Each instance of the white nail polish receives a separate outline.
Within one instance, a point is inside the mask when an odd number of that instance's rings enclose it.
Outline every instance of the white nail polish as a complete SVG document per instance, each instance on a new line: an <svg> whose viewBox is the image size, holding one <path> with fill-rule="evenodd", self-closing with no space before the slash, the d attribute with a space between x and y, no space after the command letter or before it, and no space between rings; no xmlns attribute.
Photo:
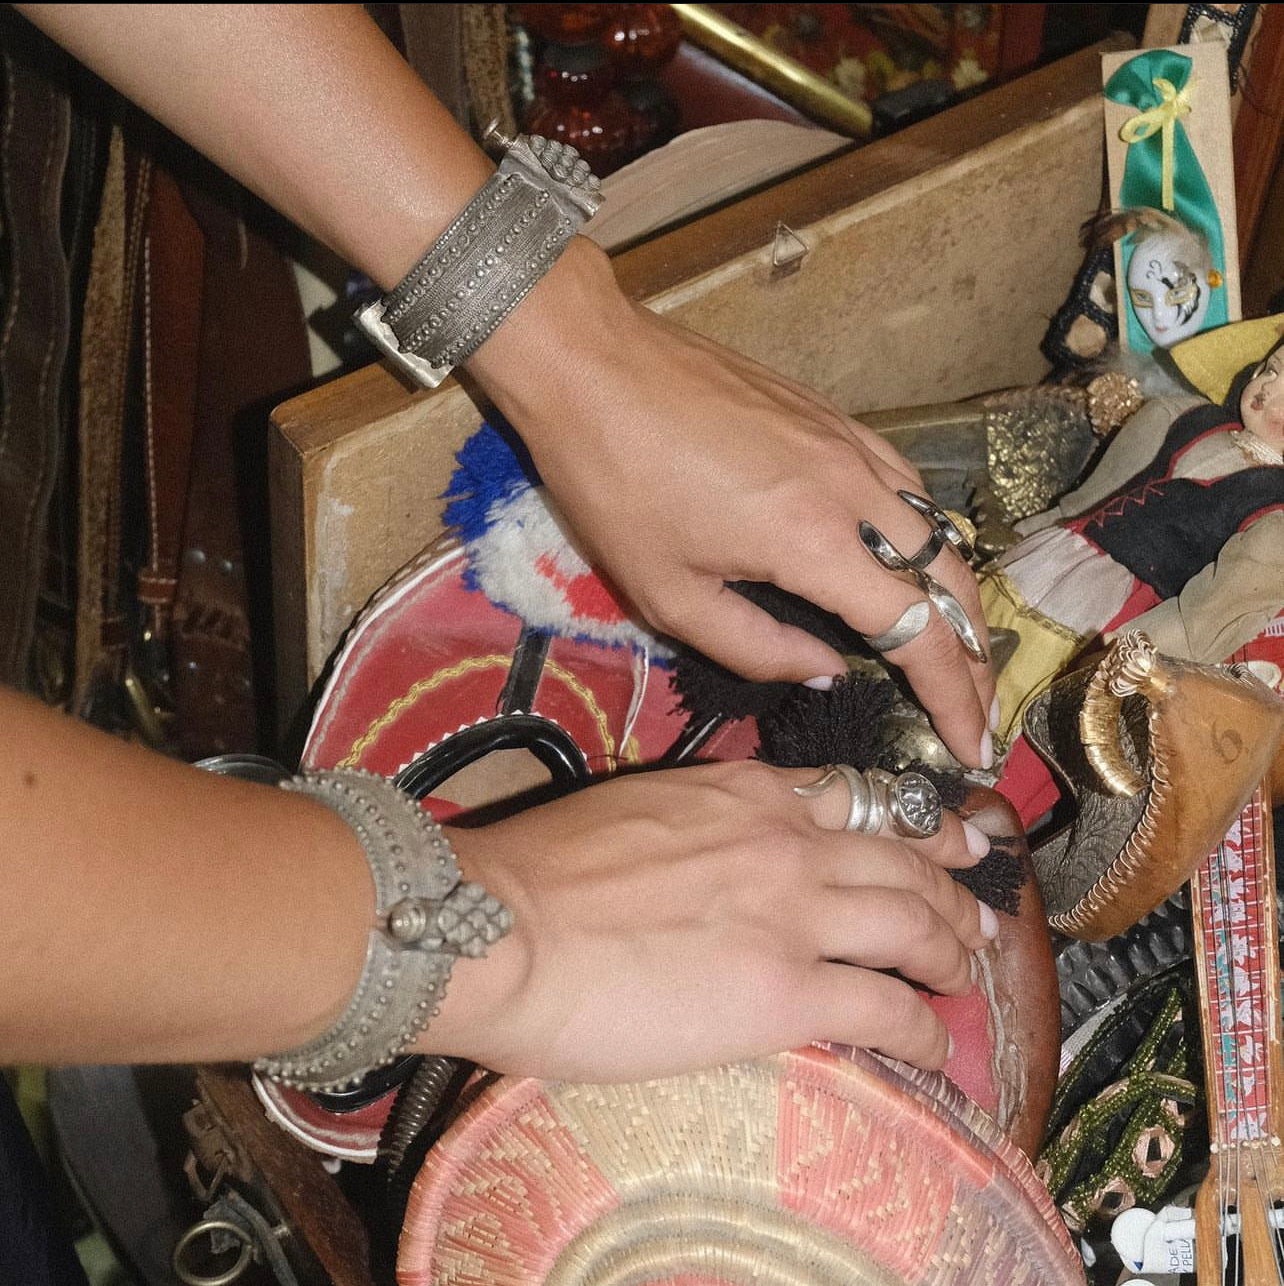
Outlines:
<svg viewBox="0 0 1284 1286"><path fill-rule="evenodd" d="M996 693L991 705L989 714L988 727L991 732L997 732L999 726L1001 714L999 697Z"/></svg>
<svg viewBox="0 0 1284 1286"><path fill-rule="evenodd" d="M989 770L994 764L993 738L991 732L987 729L982 737L979 749L979 757L980 767L985 770Z"/></svg>
<svg viewBox="0 0 1284 1286"><path fill-rule="evenodd" d="M971 822L965 821L962 824L966 843L969 853L974 857L979 859L984 857L990 851L991 845L990 837L980 828Z"/></svg>
<svg viewBox="0 0 1284 1286"><path fill-rule="evenodd" d="M979 919L981 931L986 938L992 941L998 935L1000 926L996 914L992 908L984 902L979 902Z"/></svg>
<svg viewBox="0 0 1284 1286"><path fill-rule="evenodd" d="M804 681L804 686L810 689L821 691L828 691L832 689L834 684L834 680L833 676L818 676Z"/></svg>

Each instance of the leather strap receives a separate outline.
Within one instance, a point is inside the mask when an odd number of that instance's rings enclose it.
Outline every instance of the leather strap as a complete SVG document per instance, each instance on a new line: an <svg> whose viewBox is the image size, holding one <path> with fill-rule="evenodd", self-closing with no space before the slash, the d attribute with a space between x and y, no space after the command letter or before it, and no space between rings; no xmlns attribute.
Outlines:
<svg viewBox="0 0 1284 1286"><path fill-rule="evenodd" d="M59 414L69 323L69 289L67 265L60 237L60 206L70 127L68 99L42 75L6 52L3 56L4 98L0 145L0 194L8 256L3 323L0 327L0 585L0 680L23 685L34 628L48 505L57 469L59 449Z"/></svg>
<svg viewBox="0 0 1284 1286"><path fill-rule="evenodd" d="M250 495L246 487L263 470L237 467L263 458L269 407L310 378L310 366L302 311L293 274L278 250L240 215L241 203L251 198L230 185L215 198L193 185L183 188L189 207L204 238L204 282L193 469L186 511L173 636L173 685L180 749L187 758L254 748L258 745L246 585L246 552L242 547L238 498L249 521L246 530L260 531L267 497ZM267 548L262 543L247 552L264 573L253 577L256 584L267 584Z"/></svg>
<svg viewBox="0 0 1284 1286"><path fill-rule="evenodd" d="M61 237L68 269L70 288L69 332L61 379L57 468L47 509L41 586L28 671L31 691L50 704L65 707L69 699L74 666L79 491L77 438L80 366L80 327L111 128L97 104L99 87L85 75L65 78L70 85L71 131L61 197Z"/></svg>
<svg viewBox="0 0 1284 1286"><path fill-rule="evenodd" d="M407 61L464 129L470 129L469 99L461 29L461 4L415 3L397 5Z"/></svg>
<svg viewBox="0 0 1284 1286"><path fill-rule="evenodd" d="M82 330L79 433L80 467L79 539L75 669L71 709L88 716L101 690L122 680L127 655L128 631L120 607L120 587L122 446L132 338L151 165L145 154L129 164L122 133L113 129L87 287Z"/></svg>
<svg viewBox="0 0 1284 1286"><path fill-rule="evenodd" d="M142 363L148 541L148 559L138 575L137 593L158 644L167 643L178 588L182 530L186 512L195 430L205 251L204 238L173 176L162 166L153 168L143 251Z"/></svg>

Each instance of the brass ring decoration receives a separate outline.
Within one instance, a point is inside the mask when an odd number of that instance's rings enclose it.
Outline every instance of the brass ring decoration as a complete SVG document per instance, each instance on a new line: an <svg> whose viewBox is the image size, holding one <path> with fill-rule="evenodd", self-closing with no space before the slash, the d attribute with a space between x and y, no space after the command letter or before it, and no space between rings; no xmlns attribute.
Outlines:
<svg viewBox="0 0 1284 1286"><path fill-rule="evenodd" d="M1079 714L1079 727L1086 757L1101 781L1112 794L1123 797L1137 795L1146 785L1146 777L1126 757L1120 742L1119 726L1123 699L1134 694L1157 695L1149 690L1155 680L1155 648L1144 634L1130 631L1121 638L1116 648L1111 650L1090 679Z"/></svg>

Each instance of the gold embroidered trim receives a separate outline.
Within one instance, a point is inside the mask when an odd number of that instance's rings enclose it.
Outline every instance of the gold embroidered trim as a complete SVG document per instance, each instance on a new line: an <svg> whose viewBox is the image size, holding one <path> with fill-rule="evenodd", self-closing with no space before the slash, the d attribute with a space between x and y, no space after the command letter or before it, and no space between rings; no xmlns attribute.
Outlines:
<svg viewBox="0 0 1284 1286"><path fill-rule="evenodd" d="M392 702L386 710L371 723L346 756L336 767L342 769L355 767L364 753L378 738L381 733L424 695L452 680L474 671L510 666L513 658L505 653L486 656L466 658L416 683L404 694ZM555 662L545 660L545 670L557 678L579 698L597 727L606 757L615 762L618 758L614 739L610 732L608 719L589 688L573 674Z"/></svg>

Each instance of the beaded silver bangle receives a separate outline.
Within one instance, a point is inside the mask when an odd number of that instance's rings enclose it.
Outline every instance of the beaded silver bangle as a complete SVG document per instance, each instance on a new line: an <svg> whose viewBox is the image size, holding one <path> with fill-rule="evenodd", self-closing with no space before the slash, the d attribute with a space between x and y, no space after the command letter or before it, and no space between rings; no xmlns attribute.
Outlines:
<svg viewBox="0 0 1284 1286"><path fill-rule="evenodd" d="M256 1061L255 1071L288 1085L315 1091L341 1090L404 1053L438 1012L456 956L480 957L512 928L512 913L478 884L463 882L454 852L440 826L410 796L382 777L358 771L329 771L300 775L280 783L280 787L310 796L332 808L353 829L370 866L376 890L376 914L360 979L345 1012L326 1032L299 1048Z"/></svg>
<svg viewBox="0 0 1284 1286"><path fill-rule="evenodd" d="M378 348L421 385L435 387L491 335L556 261L582 224L602 203L599 182L574 147L538 136L502 137L492 126L485 137L505 149L498 168L460 214L395 288L357 313L356 321Z"/></svg>

